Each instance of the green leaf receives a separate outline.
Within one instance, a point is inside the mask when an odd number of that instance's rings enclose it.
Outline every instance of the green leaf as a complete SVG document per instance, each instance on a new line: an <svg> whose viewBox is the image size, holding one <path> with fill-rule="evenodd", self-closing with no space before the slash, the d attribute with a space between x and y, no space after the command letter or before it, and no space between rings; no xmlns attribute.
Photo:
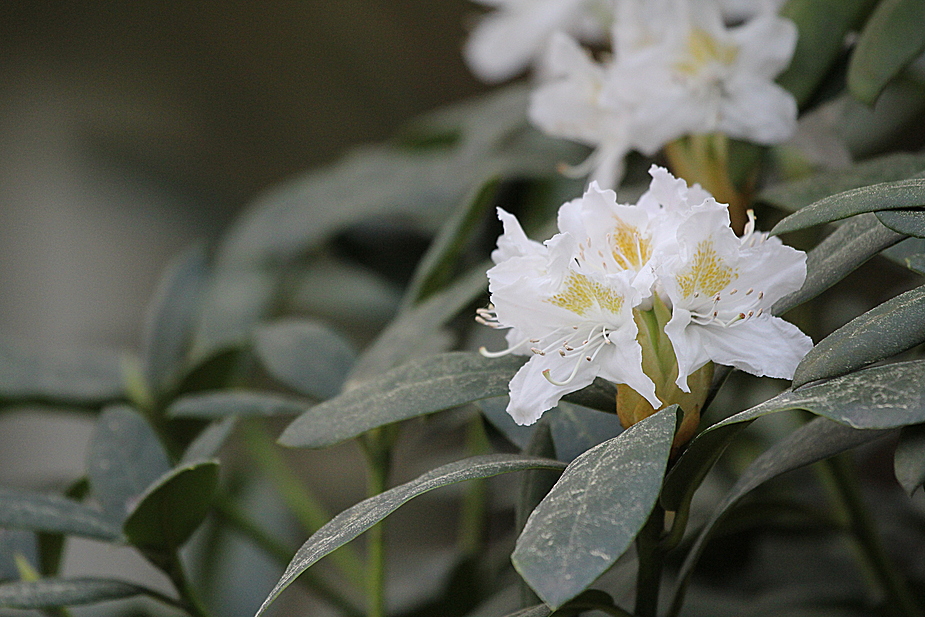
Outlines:
<svg viewBox="0 0 925 617"><path fill-rule="evenodd" d="M113 406L105 409L99 417L88 449L87 472L93 496L116 524L121 525L135 504L135 500L154 482L171 468L168 457L151 426L142 416L127 406Z"/></svg>
<svg viewBox="0 0 925 617"><path fill-rule="evenodd" d="M858 429L890 429L925 422L925 391L921 386L925 378L925 361L912 361L868 368L835 378L817 385L805 386L794 391L789 390L756 406L729 417L705 429L693 440L667 476L660 501L666 510L675 511L682 509L733 437L754 420L768 414L791 410L804 410Z"/></svg>
<svg viewBox="0 0 925 617"><path fill-rule="evenodd" d="M0 527L74 535L109 541L118 540L119 530L105 514L78 502L55 495L49 495L9 489L0 489Z"/></svg>
<svg viewBox="0 0 925 617"><path fill-rule="evenodd" d="M897 480L904 490L911 496L925 481L925 425L914 425L904 427L901 432L901 436L894 454L894 470Z"/></svg>
<svg viewBox="0 0 925 617"><path fill-rule="evenodd" d="M925 178L911 178L894 182L886 182L850 190L827 197L807 206L783 219L770 232L777 235L816 225L846 218L867 212L920 207L925 205Z"/></svg>
<svg viewBox="0 0 925 617"><path fill-rule="evenodd" d="M912 210L897 210L881 211L876 213L878 220L884 225L890 229L898 233L919 238L925 238L925 211L918 209Z"/></svg>
<svg viewBox="0 0 925 617"><path fill-rule="evenodd" d="M453 352L418 358L364 382L338 396L309 409L288 426L280 438L280 444L293 447L324 447L355 437L371 429L414 417L435 412L506 393L510 379L524 361L524 357L485 358L476 353Z"/></svg>
<svg viewBox="0 0 925 617"><path fill-rule="evenodd" d="M89 349L64 353L41 354L31 350L26 350L6 340L0 340L0 404L40 403L68 407L96 408L124 398L123 369L123 355L113 352Z"/></svg>
<svg viewBox="0 0 925 617"><path fill-rule="evenodd" d="M185 396L174 402L167 410L168 417L183 418L214 419L230 416L249 417L255 416L294 415L304 412L310 403L292 397L263 392L229 390L203 393Z"/></svg>
<svg viewBox="0 0 925 617"><path fill-rule="evenodd" d="M182 457L180 464L190 464L215 457L233 431L237 420L237 416L229 416L211 424L188 446Z"/></svg>
<svg viewBox="0 0 925 617"><path fill-rule="evenodd" d="M474 268L451 285L435 293L419 304L406 308L381 332L374 342L363 351L352 368L348 380L348 388L376 376L428 351L438 351L446 341L440 330L443 325L486 291L487 285L486 271L491 264L484 264Z"/></svg>
<svg viewBox="0 0 925 617"><path fill-rule="evenodd" d="M912 348L925 340L925 285L897 296L849 322L818 343L803 359L797 367L793 379L793 387L797 388L809 382L841 375Z"/></svg>
<svg viewBox="0 0 925 617"><path fill-rule="evenodd" d="M798 31L797 45L789 67L777 78L777 82L794 95L801 109L806 107L842 52L846 35L860 23L873 6L869 0L789 0L781 10L781 15L792 20L796 24Z"/></svg>
<svg viewBox="0 0 925 617"><path fill-rule="evenodd" d="M16 562L18 557L24 558L30 564L37 568L39 561L39 556L36 536L33 532L15 529L0 529L0 581L18 580L21 574Z"/></svg>
<svg viewBox="0 0 925 617"><path fill-rule="evenodd" d="M617 437L586 452L570 464L558 482L531 515L517 542L512 558L515 568L548 606L558 608L587 588L622 555L645 523L658 497L677 422L677 406L673 406L638 423Z"/></svg>
<svg viewBox="0 0 925 617"><path fill-rule="evenodd" d="M219 479L219 464L214 461L200 461L175 468L164 475L144 493L123 525L123 532L128 542L148 553L156 555L172 552L181 546L202 522L209 510Z"/></svg>
<svg viewBox="0 0 925 617"><path fill-rule="evenodd" d="M847 84L850 92L860 101L872 106L888 83L893 79L907 66L925 51L925 29L921 28L925 21L925 0L880 0L860 34L848 67Z"/></svg>
<svg viewBox="0 0 925 617"><path fill-rule="evenodd" d="M813 175L809 177L770 186L760 192L758 199L788 211L793 212L831 195L862 187L885 182L892 182L914 177L925 172L925 154L897 152L869 159L844 169L829 171Z"/></svg>
<svg viewBox="0 0 925 617"><path fill-rule="evenodd" d="M823 418L816 418L778 442L752 462L718 506L714 509L710 519L700 532L694 544L686 557L679 575L679 583L675 596L675 603L672 614L677 614L689 578L711 533L716 525L736 502L753 489L765 482L784 473L818 461L874 440L888 434L890 430L863 430L842 425Z"/></svg>
<svg viewBox="0 0 925 617"><path fill-rule="evenodd" d="M925 240L918 238L906 238L906 239L884 250L882 254L884 257L902 267L907 268L920 275L925 275Z"/></svg>
<svg viewBox="0 0 925 617"><path fill-rule="evenodd" d="M185 251L169 265L158 286L147 315L143 347L143 371L148 385L155 392L163 392L180 373L189 348L203 293L207 287L209 272L205 247L198 243Z"/></svg>
<svg viewBox="0 0 925 617"><path fill-rule="evenodd" d="M255 350L259 359L275 379L298 392L322 400L330 398L340 392L349 371L355 360L355 353L350 344L342 337L323 325L309 321L290 319L259 327L255 333Z"/></svg>
<svg viewBox="0 0 925 617"><path fill-rule="evenodd" d="M156 598L161 601L179 607L179 603L157 592L138 585L117 580L96 578L77 578L69 579L47 578L36 581L23 581L0 584L0 607L19 609L36 609L93 604L143 595Z"/></svg>
<svg viewBox="0 0 925 617"><path fill-rule="evenodd" d="M774 314L781 315L793 308L817 296L852 272L875 255L903 240L902 236L883 226L873 214L864 214L850 219L840 226L807 254L807 277L801 289L779 300L771 309Z"/></svg>
<svg viewBox="0 0 925 617"><path fill-rule="evenodd" d="M510 455L497 454L474 457L445 465L424 474L416 479L369 498L342 512L309 538L296 553L286 570L257 612L258 617L293 580L321 558L363 533L411 499L436 488L468 480L487 478L505 473L535 469L563 469L566 465L547 459Z"/></svg>

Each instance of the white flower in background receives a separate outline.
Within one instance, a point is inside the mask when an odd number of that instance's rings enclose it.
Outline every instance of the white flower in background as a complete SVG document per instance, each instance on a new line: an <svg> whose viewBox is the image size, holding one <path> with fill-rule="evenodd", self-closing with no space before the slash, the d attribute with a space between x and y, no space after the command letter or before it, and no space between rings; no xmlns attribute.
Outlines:
<svg viewBox="0 0 925 617"><path fill-rule="evenodd" d="M607 72L606 65L599 64L572 38L560 32L553 34L540 70L546 79L532 92L528 116L532 123L549 135L569 139L595 148L584 164L563 170L569 175L580 176L591 174L590 179L604 188L616 188L623 175L623 160L631 147L629 131L630 112L627 107L602 106L601 96Z"/></svg>
<svg viewBox="0 0 925 617"><path fill-rule="evenodd" d="M697 185L691 188L662 168L652 166L650 188L634 206L617 204L615 193L592 184L582 197L562 205L558 218L559 233L542 245L527 238L515 217L499 209L504 231L492 256L496 265L488 271L492 305L479 311L479 322L507 331L508 349L487 356L515 353L533 356L511 380L508 411L519 424L531 424L564 395L589 385L597 376L633 389L655 410L677 401L659 399L653 379L643 371L643 359L636 319L659 307L672 311L664 331L671 343L678 371L676 386L689 393L688 377L711 361L736 367L759 376L791 378L798 363L813 343L794 326L768 313L771 305L785 295L800 288L805 278L805 254L755 231L753 220L741 239L731 229L726 205L719 204Z"/></svg>
<svg viewBox="0 0 925 617"><path fill-rule="evenodd" d="M632 145L646 154L653 154L665 144L685 135L716 132L762 144L778 143L787 139L795 128L797 106L792 96L772 80L789 65L796 43L797 33L794 24L768 10L762 10L740 25L726 28L719 0L618 0L613 30L615 59L605 80L604 103L616 108L631 106L633 111Z"/></svg>
<svg viewBox="0 0 925 617"><path fill-rule="evenodd" d="M513 77L540 56L553 33L557 31L568 32L583 41L598 42L605 40L612 20L613 0L475 0L496 10L484 16L472 31L464 49L464 56L471 70L482 80L493 83L500 82Z"/></svg>

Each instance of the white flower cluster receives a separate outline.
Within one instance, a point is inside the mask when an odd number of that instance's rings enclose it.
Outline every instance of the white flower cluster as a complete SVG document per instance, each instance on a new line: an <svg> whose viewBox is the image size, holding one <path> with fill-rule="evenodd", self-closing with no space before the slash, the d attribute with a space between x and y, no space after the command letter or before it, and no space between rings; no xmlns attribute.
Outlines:
<svg viewBox="0 0 925 617"><path fill-rule="evenodd" d="M548 134L583 143L595 149L588 161L573 171L588 174L604 188L615 188L622 176L622 159L632 149L651 156L664 145L685 135L717 132L761 144L776 144L789 138L796 126L797 106L793 97L772 80L789 65L798 35L792 22L777 15L779 1L769 0L477 0L495 7L474 29L466 47L466 58L475 73L489 82L510 78L529 65L538 65L537 81L529 112L532 122ZM593 43L598 50L609 43L609 51L594 55L579 42Z"/></svg>
<svg viewBox="0 0 925 617"><path fill-rule="evenodd" d="M645 373L634 313L651 310L654 302L662 302L672 313L664 329L677 360L677 388L689 393L688 377L709 361L732 366L756 375L789 379L813 342L795 326L770 314L769 309L781 297L800 288L806 276L805 253L783 245L778 238L754 231L753 221L741 238L730 229L728 211L697 185L690 188L663 168L652 166L650 188L635 205L617 204L615 193L592 184L584 195L561 206L558 216L559 233L542 244L528 239L514 215L498 209L505 229L492 256L496 265L488 271L491 306L478 312L480 323L507 330L508 349L487 356L515 353L533 356L511 380L508 412L519 424L532 424L565 394L583 388L599 377L631 387L657 409L663 406L651 377Z"/></svg>

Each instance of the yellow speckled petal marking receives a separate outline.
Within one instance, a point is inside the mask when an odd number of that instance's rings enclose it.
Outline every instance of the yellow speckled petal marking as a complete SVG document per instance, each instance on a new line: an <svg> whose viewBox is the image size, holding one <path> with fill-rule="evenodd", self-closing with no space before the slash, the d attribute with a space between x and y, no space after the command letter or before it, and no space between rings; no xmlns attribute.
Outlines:
<svg viewBox="0 0 925 617"><path fill-rule="evenodd" d="M687 41L687 57L675 65L678 71L690 75L696 75L707 65L714 62L724 65L730 65L735 61L738 51L736 46L721 43L701 29L694 29L689 35Z"/></svg>
<svg viewBox="0 0 925 617"><path fill-rule="evenodd" d="M706 295L715 295L724 289L737 277L737 273L719 258L710 240L704 240L698 244L696 253L689 266L678 274L677 279L680 290L685 297L689 297L697 292Z"/></svg>
<svg viewBox="0 0 925 617"><path fill-rule="evenodd" d="M555 305L573 312L579 315L585 315L591 307L598 306L613 313L618 313L623 306L624 298L613 290L580 274L571 273L566 280L562 290L557 294L546 300Z"/></svg>
<svg viewBox="0 0 925 617"><path fill-rule="evenodd" d="M624 269L639 270L650 259L652 250L651 241L648 235L643 235L637 227L632 226L617 218L617 224L615 228L608 236L613 256L618 266Z"/></svg>

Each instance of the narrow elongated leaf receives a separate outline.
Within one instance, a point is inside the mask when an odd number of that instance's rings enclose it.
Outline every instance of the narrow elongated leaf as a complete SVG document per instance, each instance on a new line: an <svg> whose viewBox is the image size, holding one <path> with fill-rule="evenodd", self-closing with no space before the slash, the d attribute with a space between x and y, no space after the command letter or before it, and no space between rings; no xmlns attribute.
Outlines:
<svg viewBox="0 0 925 617"><path fill-rule="evenodd" d="M143 371L148 384L156 393L165 390L169 382L178 376L189 348L202 297L207 287L209 274L206 251L203 245L197 244L182 253L167 269L156 291L151 305L148 310L143 347Z"/></svg>
<svg viewBox="0 0 925 617"><path fill-rule="evenodd" d="M149 486L170 469L170 462L153 429L142 416L127 406L116 406L105 409L99 418L88 449L87 470L92 493L103 509L117 524L121 524L135 505L135 501Z"/></svg>
<svg viewBox="0 0 925 617"><path fill-rule="evenodd" d="M123 526L124 535L131 544L153 554L175 550L181 546L202 522L208 512L219 478L219 464L215 461L200 461L175 468L160 478L140 499Z"/></svg>
<svg viewBox="0 0 925 617"><path fill-rule="evenodd" d="M884 225L890 229L898 233L919 238L925 238L925 211L918 209L916 210L895 210L881 211L876 213L878 220Z"/></svg>
<svg viewBox="0 0 925 617"><path fill-rule="evenodd" d="M20 579L21 575L16 562L18 558L23 558L37 569L39 562L39 555L36 534L25 530L0 528L0 582Z"/></svg>
<svg viewBox="0 0 925 617"><path fill-rule="evenodd" d="M587 588L622 555L645 523L658 497L674 434L677 418L675 405L635 425L617 437L588 451L573 461L547 496L533 512L518 540L512 558L515 568L548 606L558 608Z"/></svg>
<svg viewBox="0 0 925 617"><path fill-rule="evenodd" d="M406 309L383 330L372 344L365 349L351 369L347 388L381 374L427 351L439 352L446 338L440 335L440 328L448 321L485 292L487 285L486 270L491 266L487 263L474 268L451 285L431 296L419 304Z"/></svg>
<svg viewBox="0 0 925 617"><path fill-rule="evenodd" d="M901 436L896 448L894 456L894 471L898 482L908 494L912 495L925 481L925 425L915 425L902 428Z"/></svg>
<svg viewBox="0 0 925 617"><path fill-rule="evenodd" d="M180 462L181 465L214 458L231 434L236 424L237 416L229 416L211 424L187 447Z"/></svg>
<svg viewBox="0 0 925 617"><path fill-rule="evenodd" d="M884 250L882 254L884 257L902 267L907 268L920 275L925 275L925 239L915 238L906 238L906 239Z"/></svg>
<svg viewBox="0 0 925 617"><path fill-rule="evenodd" d="M274 378L298 392L319 399L327 399L339 393L355 359L355 353L349 343L339 335L321 324L303 320L287 320L260 327L255 334L255 351L263 364Z"/></svg>
<svg viewBox="0 0 925 617"><path fill-rule="evenodd" d="M293 397L264 392L242 391L229 390L210 392L185 396L174 402L167 410L168 417L185 418L214 419L232 416L248 417L257 416L294 415L304 412L310 405L307 401L302 401Z"/></svg>
<svg viewBox="0 0 925 617"><path fill-rule="evenodd" d="M758 198L762 201L791 212L793 212L831 195L862 187L885 182L892 182L914 177L925 172L925 155L900 152L872 158L843 169L828 171L808 177L771 186L761 191Z"/></svg>
<svg viewBox="0 0 925 617"><path fill-rule="evenodd" d="M374 378L364 382L336 397L309 409L288 426L280 438L280 444L295 447L325 447L356 436L370 429L414 417L439 411L482 399L505 394L511 377L524 362L524 357L485 358L476 353L453 352L434 356L418 358Z"/></svg>
<svg viewBox="0 0 925 617"><path fill-rule="evenodd" d="M174 605L179 603L157 592L135 584L117 580L96 578L77 578L69 579L47 578L36 581L22 581L0 584L0 607L19 609L39 609L63 606L73 606L93 604L143 595L150 596Z"/></svg>
<svg viewBox="0 0 925 617"><path fill-rule="evenodd" d="M925 50L925 30L921 27L925 22L925 3L921 0L881 0L860 33L848 67L847 83L850 92L859 100L872 106L888 83Z"/></svg>
<svg viewBox="0 0 925 617"><path fill-rule="evenodd" d="M416 479L365 500L339 514L309 538L296 553L283 575L266 599L257 614L262 614L281 592L300 574L324 556L363 533L411 499L433 489L467 480L486 478L510 472L534 469L564 469L565 465L557 461L541 458L497 454L474 457L445 465L424 474Z"/></svg>
<svg viewBox="0 0 925 617"><path fill-rule="evenodd" d="M867 312L838 329L811 349L798 366L793 379L794 389L815 380L838 376L909 349L925 341L925 285L899 295Z"/></svg>
<svg viewBox="0 0 925 617"><path fill-rule="evenodd" d="M674 615L679 611L687 581L702 552L706 542L716 525L736 502L753 489L767 481L784 473L835 455L888 434L891 430L863 430L832 422L824 418L816 418L774 445L751 463L722 501L714 510L708 522L701 530L686 558L679 575L679 584L675 597Z"/></svg>
<svg viewBox="0 0 925 617"><path fill-rule="evenodd" d="M771 309L774 314L781 315L793 308L817 296L852 272L879 252L900 242L905 237L881 225L874 214L864 214L848 220L826 238L807 255L807 277L801 289L779 300Z"/></svg>
<svg viewBox="0 0 925 617"><path fill-rule="evenodd" d="M0 404L32 402L53 404L68 407L74 406L95 408L124 398L123 369L124 357L120 354L108 351L89 349L64 353L44 354L22 348L6 340L0 340Z"/></svg>
<svg viewBox="0 0 925 617"><path fill-rule="evenodd" d="M790 19L797 25L799 35L794 55L789 66L777 79L778 83L793 94L801 109L808 104L842 52L845 36L860 23L872 7L870 2L865 0L789 0L782 9L781 15Z"/></svg>
<svg viewBox="0 0 925 617"><path fill-rule="evenodd" d="M771 234L781 234L854 216L862 213L895 209L912 208L925 206L925 178L911 178L892 182L886 182L853 189L824 198L807 206L783 219L772 229Z"/></svg>
<svg viewBox="0 0 925 617"><path fill-rule="evenodd" d="M117 526L103 513L78 502L55 495L49 495L9 489L0 489L0 527L74 535L110 541L118 538L120 534Z"/></svg>

